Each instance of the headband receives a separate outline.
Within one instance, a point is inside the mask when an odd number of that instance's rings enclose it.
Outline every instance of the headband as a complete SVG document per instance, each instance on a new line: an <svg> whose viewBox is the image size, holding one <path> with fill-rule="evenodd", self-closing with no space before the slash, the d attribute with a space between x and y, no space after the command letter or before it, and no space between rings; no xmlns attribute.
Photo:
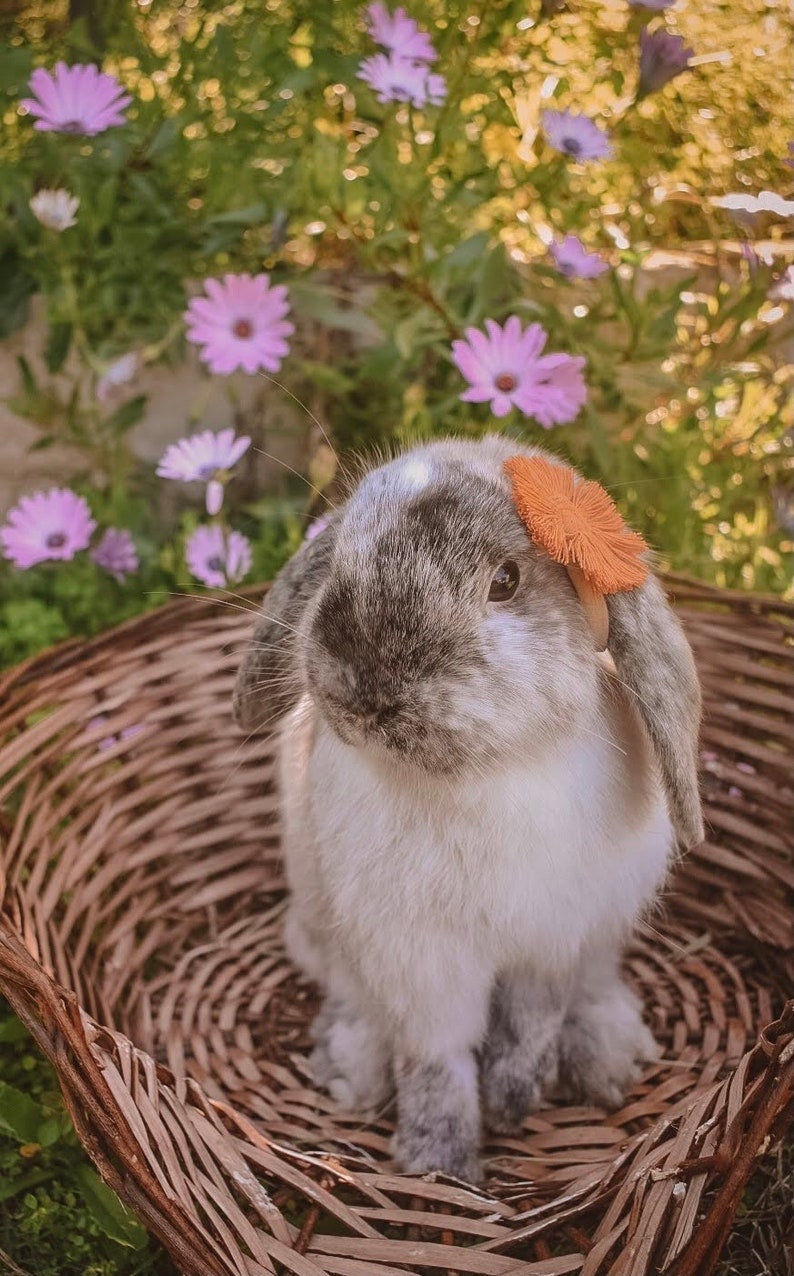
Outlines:
<svg viewBox="0 0 794 1276"><path fill-rule="evenodd" d="M626 526L612 499L601 485L591 480L580 479L570 467L539 457L526 457L518 455L508 459L503 466L511 481L516 508L533 541L565 567L582 604L598 650L605 650L608 643L609 619L605 596L638 587L647 579L648 567L639 557L649 548L643 538Z"/></svg>

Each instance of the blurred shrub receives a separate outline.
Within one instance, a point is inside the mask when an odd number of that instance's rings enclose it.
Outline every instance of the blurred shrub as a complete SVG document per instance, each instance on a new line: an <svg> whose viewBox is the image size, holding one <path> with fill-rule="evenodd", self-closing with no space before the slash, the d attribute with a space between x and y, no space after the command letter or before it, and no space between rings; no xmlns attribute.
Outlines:
<svg viewBox="0 0 794 1276"><path fill-rule="evenodd" d="M654 12L612 0L565 5L431 0L414 11L434 43L447 90L440 106L383 101L360 76L362 59L376 52L361 6L348 0L320 6L299 0L89 2L24 4L0 52L3 133L0 173L1 334L23 323L32 294L43 295L49 334L40 358L21 366L12 406L42 427L41 445L67 439L87 456L79 487L104 522L129 525L137 537L143 573L114 592L106 578L71 565L3 571L20 610L3 616L12 633L0 655L12 659L26 649L36 604L56 611L39 635L90 631L185 584L182 546L196 519L175 528L172 504L156 500L126 441L147 407L131 379L103 398L103 379L121 355L145 362L177 359L184 344L186 299L205 278L263 272L288 288L292 319L318 340L316 350L297 340L278 377L322 416L340 450L494 428L488 405L460 402L466 386L451 357L452 342L468 327L516 315L548 332L548 349L585 357L588 398L577 418L548 432L516 410L497 424L517 437L545 443L605 483L667 563L724 585L786 590L794 521L790 240L785 240L794 109L786 89L791 18L769 0L742 0ZM51 69L57 60L100 64L133 98L124 123L96 136L34 130L19 106L35 63ZM276 505L239 498L225 507L254 544L252 572L275 567L295 544L299 518L313 499L292 482ZM542 126L543 110L571 110L594 119L612 142L612 157L582 164L552 148ZM652 42L664 30L691 54L689 68L653 92L638 93L642 30ZM591 280L565 278L548 249L566 235L576 235L610 267ZM37 221L29 201L39 189L66 189L80 201L75 224L59 234ZM322 454L307 474L316 489L329 481ZM765 189L777 194L775 207L751 201Z"/></svg>

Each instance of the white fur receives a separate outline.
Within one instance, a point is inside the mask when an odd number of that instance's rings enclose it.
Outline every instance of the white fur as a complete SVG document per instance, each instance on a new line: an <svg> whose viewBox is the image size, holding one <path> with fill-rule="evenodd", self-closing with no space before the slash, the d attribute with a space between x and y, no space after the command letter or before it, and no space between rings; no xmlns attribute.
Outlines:
<svg viewBox="0 0 794 1276"><path fill-rule="evenodd" d="M284 844L292 895L288 933L291 956L332 993L375 1017L394 1048L430 1058L454 1058L483 1040L492 988L498 975L522 964L551 977L573 975L587 950L599 945L615 952L663 879L672 842L669 818L641 727L613 691L596 697L589 713L579 717L575 731L533 757L529 740L527 754L482 776L434 777L341 742L305 701L284 725L283 770Z"/></svg>

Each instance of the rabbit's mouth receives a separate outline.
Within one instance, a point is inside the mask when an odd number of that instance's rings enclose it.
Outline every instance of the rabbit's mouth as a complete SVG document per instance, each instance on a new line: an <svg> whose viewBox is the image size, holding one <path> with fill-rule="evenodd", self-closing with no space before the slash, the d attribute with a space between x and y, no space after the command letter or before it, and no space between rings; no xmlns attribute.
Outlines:
<svg viewBox="0 0 794 1276"><path fill-rule="evenodd" d="M314 693L317 706L328 725L343 743L363 750L384 760L390 760L438 775L459 775L471 761L472 749L465 741L463 734L437 723L429 723L417 709L397 704L382 705L377 708L352 708L326 693Z"/></svg>
<svg viewBox="0 0 794 1276"><path fill-rule="evenodd" d="M315 692L314 696L320 710L330 726L345 743L357 745L374 742L388 748L402 750L408 747L412 738L420 734L420 726L416 716L400 703L346 703L327 691Z"/></svg>

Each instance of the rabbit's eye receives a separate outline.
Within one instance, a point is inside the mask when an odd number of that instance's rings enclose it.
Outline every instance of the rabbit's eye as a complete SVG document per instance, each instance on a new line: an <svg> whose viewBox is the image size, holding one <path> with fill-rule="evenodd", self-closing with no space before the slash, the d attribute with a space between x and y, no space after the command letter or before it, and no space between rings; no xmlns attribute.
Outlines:
<svg viewBox="0 0 794 1276"><path fill-rule="evenodd" d="M516 591L520 577L518 566L512 561L505 561L496 571L491 582L487 601L503 602L512 598Z"/></svg>

